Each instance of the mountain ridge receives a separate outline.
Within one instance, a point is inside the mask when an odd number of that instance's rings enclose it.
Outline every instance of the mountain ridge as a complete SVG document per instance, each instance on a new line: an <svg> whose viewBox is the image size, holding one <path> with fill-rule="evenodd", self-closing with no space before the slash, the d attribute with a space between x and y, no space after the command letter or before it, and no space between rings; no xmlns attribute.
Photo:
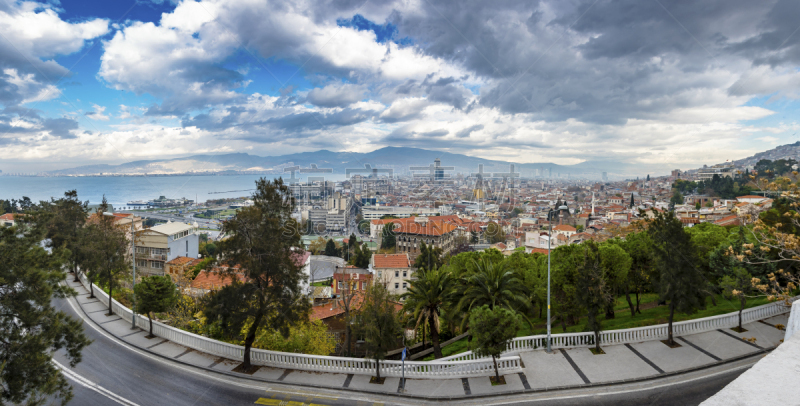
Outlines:
<svg viewBox="0 0 800 406"><path fill-rule="evenodd" d="M320 150L273 156L260 156L239 152L211 155L192 155L184 157L156 160L138 160L115 165L107 164L94 164L45 172L49 175L71 175L75 176L108 175L161 174L242 172L284 173L283 169L291 165L308 167L313 164L320 168L331 168L335 172L343 172L347 169L363 169L367 163L372 167L393 168L397 174L408 174L411 166L430 166L435 158L440 158L442 165L455 167L454 173L467 174L477 172L479 165L483 163L485 172L507 172L511 164L515 165L515 171L527 176L546 176L552 170L552 176L563 175L575 175L585 177L599 177L603 171L616 172L609 168L626 168L630 165L612 161L588 161L573 165L561 165L550 162L532 163L523 163L495 160L448 152L409 147L394 147L390 146L363 153L356 152ZM413 171L420 174L425 171Z"/></svg>

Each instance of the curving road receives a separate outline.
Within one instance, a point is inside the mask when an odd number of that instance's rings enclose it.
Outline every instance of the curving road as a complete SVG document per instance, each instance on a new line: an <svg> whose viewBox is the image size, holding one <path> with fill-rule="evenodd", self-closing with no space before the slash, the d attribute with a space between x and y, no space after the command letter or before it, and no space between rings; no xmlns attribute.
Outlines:
<svg viewBox="0 0 800 406"><path fill-rule="evenodd" d="M91 322L84 319L84 332L94 342L84 349L82 362L65 372L73 387L75 397L71 403L75 405L180 405L252 405L261 399L261 404L277 404L282 400L294 400L299 402L332 405L372 404L361 399L357 392L346 398L307 389L285 385L275 385L242 380L212 373L171 362L126 345L107 334ZM78 310L66 300L55 300L54 305L72 317L79 318ZM68 362L62 351L53 356L56 362L66 366ZM90 389L95 384L102 389Z"/></svg>
<svg viewBox="0 0 800 406"><path fill-rule="evenodd" d="M257 382L217 374L175 363L131 347L106 333L92 322L85 319L75 303L70 300L55 300L54 305L73 317L84 319L84 332L94 342L83 350L83 361L74 368L64 372L72 384L75 396L72 405L124 405L128 406L161 405L187 406L192 405L280 405L284 404L330 406L346 405L439 404L444 402L431 402L347 391L320 390L316 388ZM754 359L717 371L705 371L689 377L678 377L670 381L657 381L621 386L588 388L579 390L502 396L480 399L463 399L452 402L461 405L519 404L524 405L554 404L559 405L696 405L714 394L749 367ZM63 365L68 365L62 351L54 355L54 360Z"/></svg>

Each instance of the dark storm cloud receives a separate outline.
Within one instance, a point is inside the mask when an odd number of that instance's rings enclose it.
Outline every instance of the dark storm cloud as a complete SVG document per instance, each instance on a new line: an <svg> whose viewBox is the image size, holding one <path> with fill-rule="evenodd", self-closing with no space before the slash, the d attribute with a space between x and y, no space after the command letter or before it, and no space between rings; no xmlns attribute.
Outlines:
<svg viewBox="0 0 800 406"><path fill-rule="evenodd" d="M364 96L364 89L355 85L346 84L338 86L327 86L323 88L313 88L308 94L307 101L312 104L321 107L345 107L361 100Z"/></svg>
<svg viewBox="0 0 800 406"><path fill-rule="evenodd" d="M239 125L241 121L241 115L248 110L239 106L230 106L226 109L226 113L221 119L217 120L215 117L208 113L204 113L198 114L193 117L185 116L181 119L181 124L183 128L194 126L200 129L214 131L224 130Z"/></svg>
<svg viewBox="0 0 800 406"><path fill-rule="evenodd" d="M42 126L45 131L48 131L51 136L57 137L63 139L69 139L77 137L71 132L78 129L78 124L75 120L67 118L50 118L44 120Z"/></svg>
<svg viewBox="0 0 800 406"><path fill-rule="evenodd" d="M400 35L412 35L425 53L462 64L467 70L492 81L481 90L480 104L510 113L532 113L537 120L560 121L571 118L598 124L623 124L632 118L648 118L693 104L680 93L717 90L721 84L713 81L692 80L720 67L740 71L749 64L768 64L772 66L795 63L800 59L800 34L791 35L800 19L800 1L664 1L660 2L587 0L579 2L549 2L541 8L539 2L422 2L423 12L404 15L396 12L389 20L399 27ZM448 103L458 108L460 99L453 92L433 91L431 99Z"/></svg>
<svg viewBox="0 0 800 406"><path fill-rule="evenodd" d="M325 128L332 128L353 125L366 121L373 117L374 112L357 109L348 109L328 114L317 112L307 112L292 114L267 120L264 124L270 127L290 133L309 130L319 130Z"/></svg>

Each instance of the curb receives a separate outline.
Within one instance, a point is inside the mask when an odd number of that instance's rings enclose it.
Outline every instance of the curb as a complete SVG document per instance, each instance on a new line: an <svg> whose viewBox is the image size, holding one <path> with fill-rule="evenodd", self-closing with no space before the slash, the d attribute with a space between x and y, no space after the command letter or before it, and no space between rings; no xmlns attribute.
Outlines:
<svg viewBox="0 0 800 406"><path fill-rule="evenodd" d="M700 366L641 378L628 379L605 382L532 389L515 390L499 393L450 396L428 396L403 393L370 391L361 389L345 387L335 387L324 385L313 385L252 377L252 376L200 366L159 354L138 345L127 342L118 337L107 329L90 318L81 304L75 300L78 306L89 321L112 337L139 350L172 362L213 373L250 381L308 388L316 388L339 391L346 391L365 394L389 396L398 398L415 399L430 401L446 401L476 399L539 393L554 392L588 388L610 387L633 383L646 382L703 370L735 362L769 353L777 347L769 347L755 352ZM73 300L75 297L68 297L67 300Z"/></svg>

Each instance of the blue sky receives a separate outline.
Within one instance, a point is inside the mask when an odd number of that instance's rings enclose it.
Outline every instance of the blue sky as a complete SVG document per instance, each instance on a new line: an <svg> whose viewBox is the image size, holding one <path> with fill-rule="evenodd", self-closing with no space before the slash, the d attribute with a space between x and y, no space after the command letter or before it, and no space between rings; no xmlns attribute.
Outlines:
<svg viewBox="0 0 800 406"><path fill-rule="evenodd" d="M567 165L595 159L636 165L649 172L691 168L738 158L798 140L800 34L796 33L800 7L796 2L773 0L761 2L712 0L702 8L690 3L663 2L664 8L636 1L512 1L501 4L450 2L312 2L203 0L199 1L76 1L32 2L0 0L0 106L0 153L4 155L3 171L41 171L78 165L235 152L270 155L325 149L364 152L387 146L410 146L519 162L554 162Z"/></svg>

